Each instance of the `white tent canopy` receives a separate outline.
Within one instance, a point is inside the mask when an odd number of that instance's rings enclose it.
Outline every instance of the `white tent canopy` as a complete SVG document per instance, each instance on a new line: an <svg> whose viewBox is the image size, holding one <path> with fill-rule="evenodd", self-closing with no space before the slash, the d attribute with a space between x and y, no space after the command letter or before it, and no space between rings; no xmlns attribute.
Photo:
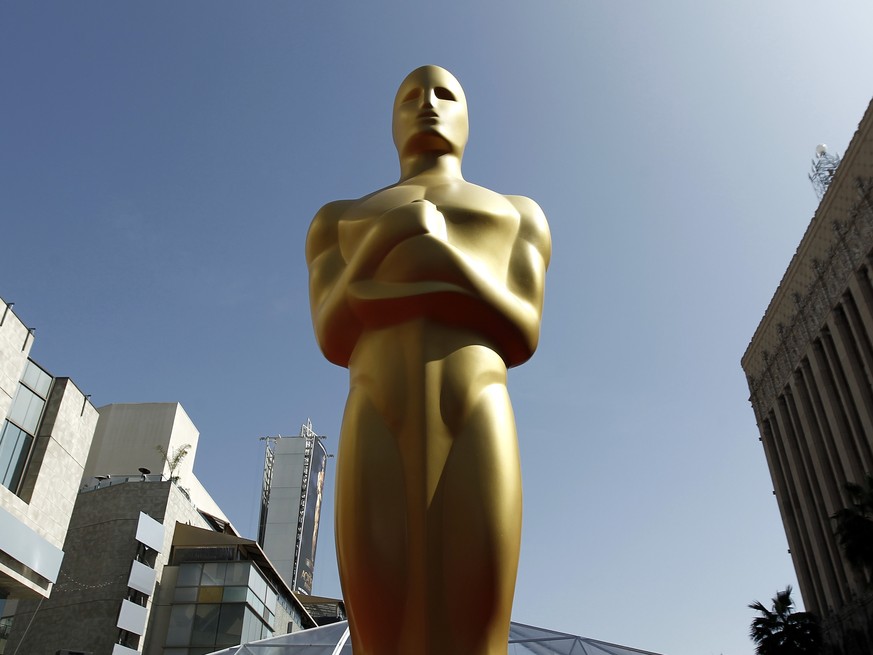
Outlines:
<svg viewBox="0 0 873 655"><path fill-rule="evenodd" d="M291 633L217 651L214 655L352 655L351 641L347 639L347 622L343 621L322 627ZM510 628L508 655L658 655L650 652L513 622Z"/></svg>

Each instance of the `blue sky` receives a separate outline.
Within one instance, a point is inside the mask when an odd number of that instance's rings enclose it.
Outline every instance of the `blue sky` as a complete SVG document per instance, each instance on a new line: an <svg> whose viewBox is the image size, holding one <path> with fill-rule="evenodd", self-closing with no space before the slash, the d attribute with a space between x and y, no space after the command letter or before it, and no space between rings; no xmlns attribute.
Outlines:
<svg viewBox="0 0 873 655"><path fill-rule="evenodd" d="M818 203L806 176L817 142L843 152L873 94L873 5L866 1L739 0L729 3L563 0L499 2L116 2L0 2L0 294L38 335L33 356L56 375L70 376L96 403L180 401L202 433L194 471L244 534L254 535L264 435L295 434L308 416L335 452L348 375L322 358L311 333L303 243L312 215L328 200L356 197L397 180L398 169L390 132L392 94L406 73L425 62L443 65L462 81L470 106L471 136L463 167L468 181L537 200L549 218L554 244L539 351L529 363L509 373L522 453L526 513L514 620L674 655L750 655L748 604L796 582L739 361ZM338 595L331 533L320 537L314 592ZM323 521L332 524L332 468Z"/></svg>

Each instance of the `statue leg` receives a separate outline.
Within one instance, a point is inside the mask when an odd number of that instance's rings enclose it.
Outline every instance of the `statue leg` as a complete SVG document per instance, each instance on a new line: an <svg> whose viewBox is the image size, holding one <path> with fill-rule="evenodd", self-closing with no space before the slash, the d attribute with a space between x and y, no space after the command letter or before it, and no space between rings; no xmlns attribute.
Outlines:
<svg viewBox="0 0 873 655"><path fill-rule="evenodd" d="M404 499L403 467L397 447L396 438L370 400L364 387L352 387L346 406L337 460L336 505L336 534L338 566L356 655L399 655L398 631L403 618L408 574L406 505Z"/></svg>
<svg viewBox="0 0 873 655"><path fill-rule="evenodd" d="M440 592L432 607L431 642L443 644L431 655L506 655L511 611L519 556L522 506L521 477L515 421L505 384L495 383L484 387L476 397L455 434L446 460L441 483L429 516L429 551L442 554L430 569L429 587Z"/></svg>

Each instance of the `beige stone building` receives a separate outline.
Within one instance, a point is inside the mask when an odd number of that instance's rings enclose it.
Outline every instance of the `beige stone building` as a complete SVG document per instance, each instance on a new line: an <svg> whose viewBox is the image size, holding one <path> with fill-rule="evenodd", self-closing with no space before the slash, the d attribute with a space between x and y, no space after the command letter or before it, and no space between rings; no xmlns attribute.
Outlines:
<svg viewBox="0 0 873 655"><path fill-rule="evenodd" d="M835 535L832 515L849 503L842 486L848 481L861 482L865 474L873 471L873 106L871 102L742 359L753 406L805 607L823 618L828 642L846 647L846 652L873 653L869 640L873 607L866 573L848 565Z"/></svg>
<svg viewBox="0 0 873 655"><path fill-rule="evenodd" d="M69 378L53 376L29 357L34 341L34 330L25 325L13 310L12 304L0 301L0 654L3 650L18 599L43 600L49 596L56 581L65 554L63 546L97 420L97 410Z"/></svg>

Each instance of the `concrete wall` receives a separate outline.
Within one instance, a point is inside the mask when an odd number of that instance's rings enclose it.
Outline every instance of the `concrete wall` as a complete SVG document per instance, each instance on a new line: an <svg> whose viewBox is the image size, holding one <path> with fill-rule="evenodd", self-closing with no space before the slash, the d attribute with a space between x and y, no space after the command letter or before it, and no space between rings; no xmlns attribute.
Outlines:
<svg viewBox="0 0 873 655"><path fill-rule="evenodd" d="M174 474L183 479L193 474L193 466L200 433L179 403L126 403L107 405L99 408L100 418L94 437L94 445L85 467L85 477L110 474L134 474L143 466L153 473L162 473L169 477L170 471L163 456L157 450L158 445L171 456L181 447L189 445L190 449Z"/></svg>
<svg viewBox="0 0 873 655"><path fill-rule="evenodd" d="M169 557L175 521L207 528L206 523L176 485L167 482L129 482L82 493L78 497L64 549L66 554L60 578L50 598L39 604L33 601L19 603L6 652L39 653L53 653L60 649L91 651L95 653L111 653L118 631L116 625L122 600L127 596L127 581L137 549L136 532L140 511L165 524L163 549L157 554L155 566L158 582L151 598L155 598L162 588L162 574ZM24 633L35 612L36 617L30 630ZM153 604L151 599L146 607L150 612Z"/></svg>
<svg viewBox="0 0 873 655"><path fill-rule="evenodd" d="M141 467L170 478L170 470L165 459L158 450L159 445L171 458L178 449L187 445L191 447L173 474L179 478L179 486L188 492L192 502L200 509L225 521L229 521L222 511L194 475L193 470L199 439L199 431L179 403L127 403L106 405L98 409L100 418L96 428L93 445L85 467L84 477L88 479L95 476L136 474Z"/></svg>
<svg viewBox="0 0 873 655"><path fill-rule="evenodd" d="M33 339L24 324L0 297L0 356L0 401L0 417L5 417L8 413L12 400L33 343Z"/></svg>
<svg viewBox="0 0 873 655"><path fill-rule="evenodd" d="M36 531L60 546L63 542L81 483L85 464L98 418L97 411L69 378L57 378L53 384L20 493L21 498L29 503L29 513L37 525Z"/></svg>

